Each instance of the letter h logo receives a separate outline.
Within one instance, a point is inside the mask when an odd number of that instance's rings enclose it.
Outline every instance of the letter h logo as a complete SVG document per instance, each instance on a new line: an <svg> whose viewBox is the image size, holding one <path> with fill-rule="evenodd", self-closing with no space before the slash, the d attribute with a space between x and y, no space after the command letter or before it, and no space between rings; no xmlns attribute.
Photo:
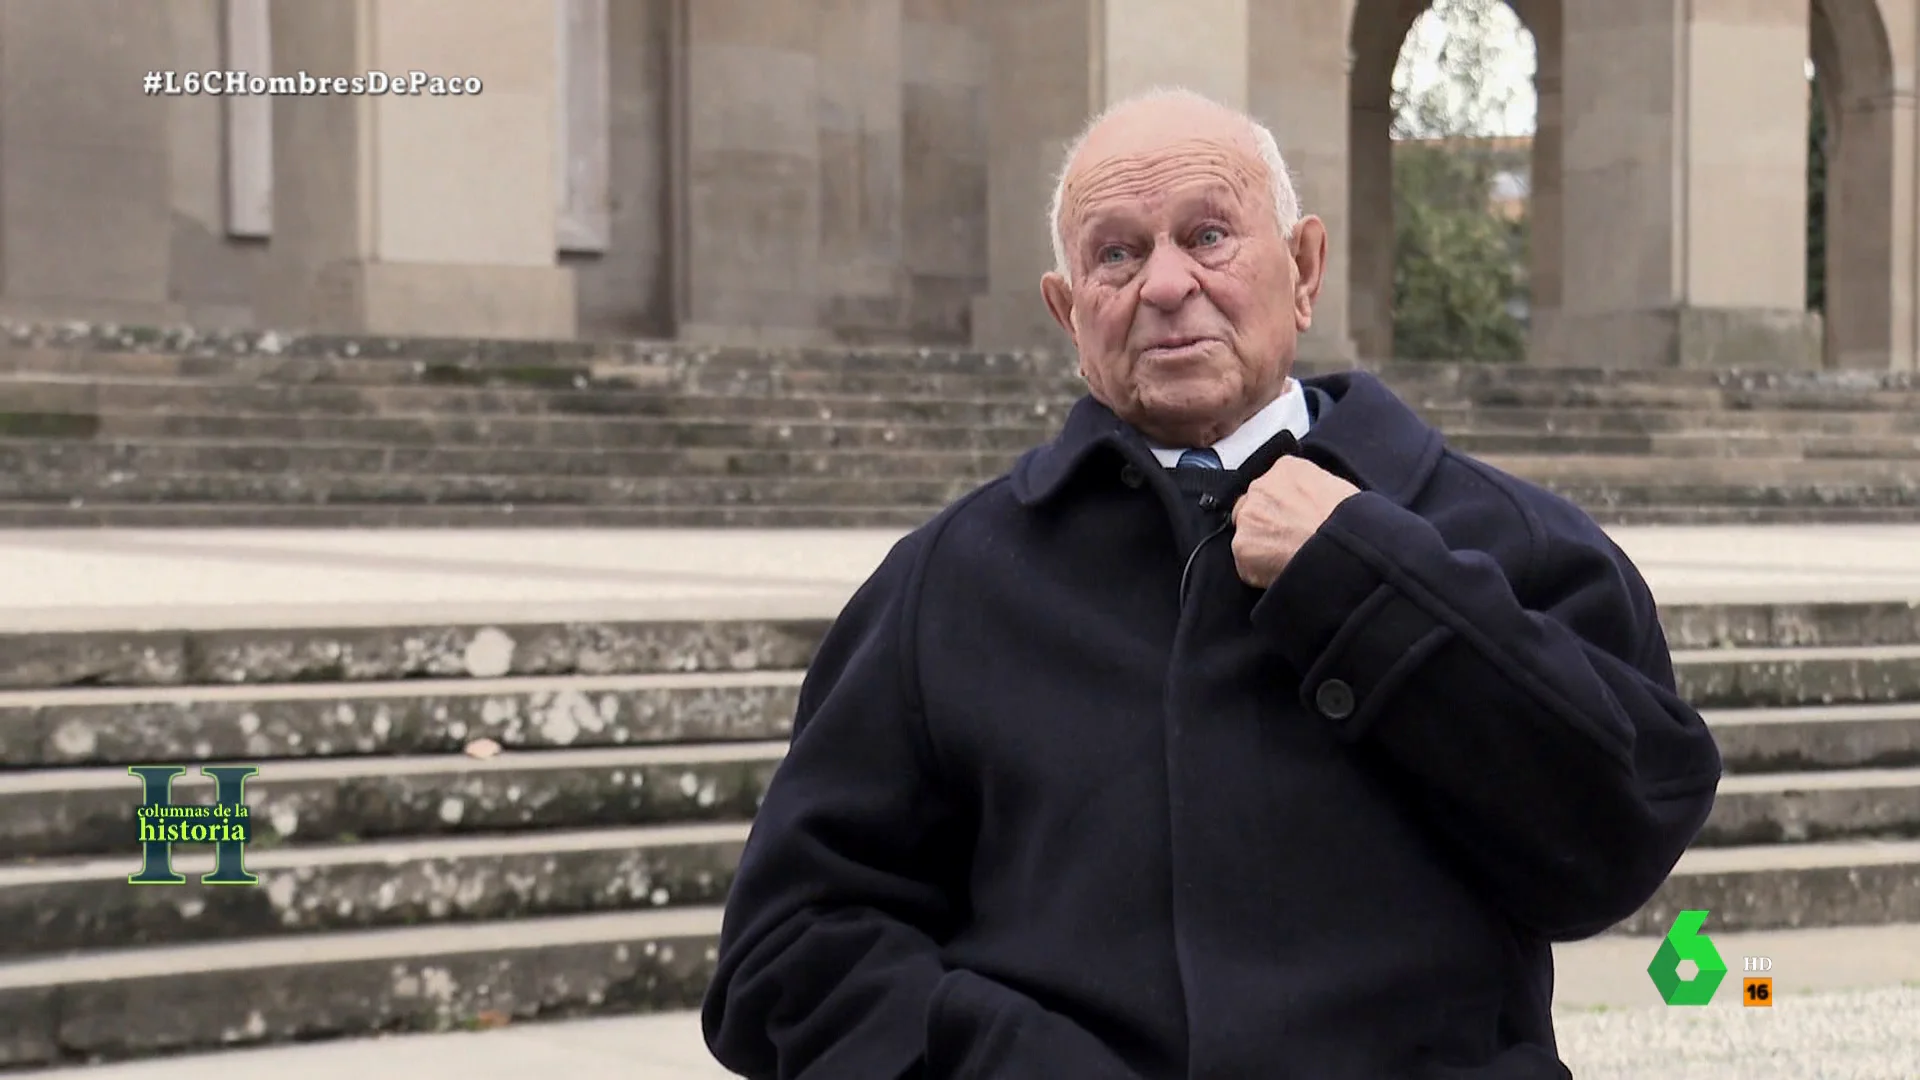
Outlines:
<svg viewBox="0 0 1920 1080"><path fill-rule="evenodd" d="M182 765L137 765L127 770L142 783L143 801L136 814L143 861L139 872L128 877L129 883L143 885L184 885L188 880L173 869L171 862L173 846L178 843L211 844L215 850L215 868L200 877L201 885L258 885L258 878L246 870L244 862L245 847L251 837L249 811L245 801L245 781L260 771L252 765L201 765L200 774L214 779L216 800L213 805L175 805L171 798L173 781L188 770Z"/></svg>

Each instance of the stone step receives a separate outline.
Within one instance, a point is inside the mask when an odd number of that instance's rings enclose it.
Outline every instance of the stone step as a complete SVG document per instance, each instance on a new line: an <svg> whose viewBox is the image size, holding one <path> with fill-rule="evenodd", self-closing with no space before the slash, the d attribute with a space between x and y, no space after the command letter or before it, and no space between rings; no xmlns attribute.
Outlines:
<svg viewBox="0 0 1920 1080"><path fill-rule="evenodd" d="M1562 435L1654 435L1677 439L1712 438L1732 433L1760 436L1895 437L1920 435L1920 413L1844 410L1786 410L1770 409L1678 410L1581 407L1543 408L1485 405L1457 407L1431 406L1415 410L1428 422L1448 432L1467 429Z"/></svg>
<svg viewBox="0 0 1920 1080"><path fill-rule="evenodd" d="M784 742L506 753L486 760L457 755L261 761L261 774L247 785L254 824L263 845L379 837L429 836L603 826L749 820L786 747ZM1920 768L1733 775L1727 777L1700 843L1709 846L1859 837L1920 836ZM126 853L135 842L130 807L138 801L138 784L120 767L76 769L39 769L0 774L0 850L30 858ZM175 782L181 800L206 801L206 780L191 773Z"/></svg>
<svg viewBox="0 0 1920 1080"><path fill-rule="evenodd" d="M335 932L432 923L446 924L722 903L750 828L744 822L703 825L545 832L521 836L456 837L253 850L245 864L261 881L255 888L206 888L191 883L214 866L211 853L183 847L172 863L191 884L177 889L124 887L139 855L0 866L0 914L9 926L31 928L0 939L0 961L92 950ZM1678 909L1707 908L1730 930L1920 922L1920 841L1832 841L1721 848L1696 847L1685 854L1661 892L1641 912L1613 928L1615 933L1661 933Z"/></svg>
<svg viewBox="0 0 1920 1080"><path fill-rule="evenodd" d="M889 446L823 449L718 447L643 449L397 446L249 441L85 442L0 439L0 472L55 474L114 473L133 477L166 473L295 472L318 475L359 473L459 477L626 477L711 475L784 479L818 476L836 477L991 478L1009 470L1023 448ZM1647 452L1600 454L1535 438L1503 440L1510 446L1532 445L1531 453L1485 452L1481 458L1491 466L1544 483L1613 483L1724 484L1737 481L1776 482L1781 485L1920 485L1920 438L1905 457L1805 460L1785 455L1757 460L1758 454L1685 454L1662 458ZM1459 440L1470 444L1487 440L1468 435Z"/></svg>
<svg viewBox="0 0 1920 1080"><path fill-rule="evenodd" d="M1590 502L1583 508L1595 521L1606 526L1804 525L1885 524L1920 524L1920 506L1831 503L1824 505L1811 503L1782 506L1752 505L1690 505L1686 504L1609 506ZM382 522L366 520L365 525L378 526Z"/></svg>
<svg viewBox="0 0 1920 1080"><path fill-rule="evenodd" d="M1072 368L1072 356L1045 350L986 352L918 346L726 347L664 341L547 341L358 337L266 331L219 331L6 320L0 331L0 355L20 369L63 371L80 364L157 363L177 365L158 369L170 374L190 374L196 364L235 363L252 366L378 361L401 372L426 367L535 369L617 365L756 371L772 368L817 371L1054 371ZM1590 368L1474 362L1390 361L1372 366L1391 379L1417 377L1457 383L1647 383L1676 386L1859 385L1913 385L1912 375L1892 372ZM1353 365L1304 361L1298 367L1302 374L1339 370Z"/></svg>
<svg viewBox="0 0 1920 1080"><path fill-rule="evenodd" d="M348 369L357 361L341 361L322 372L306 370L306 365L275 366L210 374L172 375L103 374L83 368L58 372L0 370L0 386L127 388L170 386L182 394L217 393L246 388L270 389L296 399L341 400L361 392L382 399L393 390L432 390L447 394L528 397L556 393L632 394L719 397L831 396L973 399L1075 398L1087 387L1073 370L1050 373L979 371L888 370L821 371L803 368L715 369L701 364L678 369L657 365L592 364L587 366L466 368L418 363L403 378L372 378ZM389 361L376 363L398 376L401 366Z"/></svg>
<svg viewBox="0 0 1920 1080"><path fill-rule="evenodd" d="M996 397L804 394L756 395L699 395L610 389L536 391L525 389L406 386L345 387L339 386L191 383L162 380L93 383L48 379L0 379L0 415L53 413L84 414L146 412L203 415L228 413L320 417L350 416L531 417L639 417L797 420L858 419L901 421L928 419L953 424L1031 423L1062 418L1072 403L1067 396L1044 397L1030 394Z"/></svg>
<svg viewBox="0 0 1920 1080"><path fill-rule="evenodd" d="M81 471L0 473L0 502L233 503L253 504L320 503L357 505L422 504L548 506L601 506L852 505L940 508L990 479L988 472L922 476L630 476L470 475L395 473L125 472Z"/></svg>
<svg viewBox="0 0 1920 1080"><path fill-rule="evenodd" d="M1638 456L1644 459L1736 459L1751 464L1775 460L1920 460L1920 434L1875 436L1810 434L1793 435L1718 431L1664 434L1573 434L1494 430L1482 428L1447 432L1447 443L1454 449L1477 456L1565 454L1604 457Z"/></svg>
<svg viewBox="0 0 1920 1080"><path fill-rule="evenodd" d="M992 476L1009 469L1020 453L1052 437L1034 429L896 425L711 425L692 428L688 446L672 444L677 426L648 420L656 446L529 445L502 438L467 445L290 439L286 432L251 437L42 439L0 436L0 470L27 472L381 472L423 475L835 475ZM1569 436L1469 431L1447 437L1456 449L1483 456L1491 465L1542 478L1633 478L1671 468L1683 479L1718 478L1763 468L1771 475L1778 461L1822 460L1810 469L1820 476L1865 469L1862 479L1920 471L1920 437L1663 437L1624 435ZM712 430L758 430L742 444L706 444Z"/></svg>
<svg viewBox="0 0 1920 1080"><path fill-rule="evenodd" d="M1730 775L1723 778L1710 816L1695 843L1700 848L1849 839L1920 839L1920 768Z"/></svg>
<svg viewBox="0 0 1920 1080"><path fill-rule="evenodd" d="M0 761L11 767L136 764L149 762L278 759L362 755L458 753L472 741L487 737L514 751L786 739L790 734L803 672L795 670L486 679L444 679L325 684L158 687L0 692Z"/></svg>
<svg viewBox="0 0 1920 1080"><path fill-rule="evenodd" d="M263 846L373 838L749 820L787 745L783 742L512 752L481 760L463 755L337 758L258 762L262 772L246 784L252 827ZM76 769L36 769L0 774L0 850L17 858L123 854L135 850L138 830L131 813L140 799L139 783L122 767ZM211 802L211 783L192 772L176 779L174 791L181 801Z"/></svg>
<svg viewBox="0 0 1920 1080"><path fill-rule="evenodd" d="M426 473L72 470L0 473L0 504L108 504L237 503L250 505L331 504L373 508L422 505L580 508L613 506L659 508L661 520L679 520L690 508L729 507L873 507L935 511L992 479L1003 470L984 466L969 471L940 469L926 475L634 475L582 476ZM1837 508L1909 509L1920 506L1920 479L1905 477L1893 462L1770 462L1763 468L1731 460L1710 463L1724 475L1697 479L1678 459L1643 459L1637 477L1619 480L1584 476L1534 477L1516 473L1595 511L1658 507L1818 509ZM1800 479L1800 473L1835 473L1836 479ZM1903 471L1920 472L1919 462Z"/></svg>
<svg viewBox="0 0 1920 1080"><path fill-rule="evenodd" d="M897 418L936 409L932 415L963 416L966 406L1007 416L1061 414L1085 389L1073 380L1035 381L1027 378L870 375L853 378L742 380L686 388L612 378L576 381L569 385L348 385L204 381L0 373L0 412L268 412L301 415L658 415L851 416L858 407L884 406ZM1920 389L1834 386L1731 389L1620 384L1588 386L1517 385L1439 386L1403 381L1393 386L1417 411L1497 407L1544 409L1578 408L1709 411L1766 409L1911 413L1920 408Z"/></svg>
<svg viewBox="0 0 1920 1080"><path fill-rule="evenodd" d="M475 739L491 739L510 751L777 740L789 737L803 671L471 679L457 678L358 683L100 688L0 692L0 761L10 768L458 753ZM1920 700L1895 704L1707 711L1730 772L1790 771L1920 765ZM1683 690L1698 690L1696 672L1681 668Z"/></svg>
<svg viewBox="0 0 1920 1080"><path fill-rule="evenodd" d="M910 410L904 417L864 402L860 410L871 415L819 420L816 408L801 408L796 415L755 418L735 405L732 416L476 416L472 415L294 416L270 413L112 412L0 412L0 436L43 439L255 439L312 442L654 449L680 447L828 449L879 446L1022 448L1050 440L1058 428L1058 409L1031 418L1028 406L990 426ZM1753 457L1769 446L1813 457L1902 453L1920 433L1920 414L1841 412L1699 412L1628 410L1533 410L1494 408L1427 410L1427 417L1464 449L1490 453L1510 439L1567 440L1561 445L1595 451L1607 446L1696 457L1739 442L1730 452ZM979 408L962 402L955 408L971 414Z"/></svg>
<svg viewBox="0 0 1920 1080"><path fill-rule="evenodd" d="M261 774L247 785L255 829L263 846L363 838L430 836L604 826L749 820L785 749L782 743L518 752L482 760L458 755L262 761ZM1699 844L1713 846L1854 838L1920 837L1920 768L1728 775ZM130 810L138 798L138 784L121 768L31 770L0 775L0 850L26 858L122 854L132 849L136 833ZM191 773L175 782L182 801L208 801L205 780Z"/></svg>
<svg viewBox="0 0 1920 1080"><path fill-rule="evenodd" d="M268 414L226 414L222 415L101 413L95 414L12 414L12 420L0 415L0 438L140 443L337 444L419 449L430 447L491 449L507 446L554 451L734 450L985 449L1017 452L1052 439L1057 427L1045 423L987 426L890 419L818 420L658 418L403 416L367 417L291 417Z"/></svg>
<svg viewBox="0 0 1920 1080"><path fill-rule="evenodd" d="M1883 482L1836 481L1807 483L1773 482L1755 475L1745 482L1690 482L1658 476L1676 461L1650 460L1643 468L1647 474L1637 480L1595 481L1582 478L1540 479L1521 476L1581 507L1602 524L1661 523L1819 522L1911 521L1920 505L1920 484L1893 478ZM1688 516L1689 508L1701 511L1697 516Z"/></svg>
<svg viewBox="0 0 1920 1080"><path fill-rule="evenodd" d="M82 528L195 529L237 527L258 528L776 528L910 528L928 521L940 508L935 505L818 504L814 505L529 506L506 503L457 505L408 503L364 504L310 504L219 502L158 503L81 501L20 503L0 500L0 528ZM1787 504L1705 505L1698 503L1608 505L1590 502L1584 509L1603 525L1920 524L1920 505L1827 502Z"/></svg>
<svg viewBox="0 0 1920 1080"><path fill-rule="evenodd" d="M364 504L279 504L229 502L140 503L83 501L22 503L0 500L0 528L137 528L141 529L270 528L662 528L910 528L926 522L939 510L937 505L876 505L842 504L773 506L714 505L668 506L603 505L599 506L528 506L505 503L455 505L410 503ZM1905 514L1875 511L1856 520L1907 521ZM1830 513L1818 513L1804 520L1830 521L1843 520ZM1803 520L1798 510L1779 519Z"/></svg>
<svg viewBox="0 0 1920 1080"><path fill-rule="evenodd" d="M1920 701L1886 705L1858 705L1704 711L1729 774L1742 774L1920 766ZM149 760L174 760L164 756Z"/></svg>
<svg viewBox="0 0 1920 1080"><path fill-rule="evenodd" d="M721 911L710 906L419 927L133 949L0 964L0 1068L113 1060L191 1050L416 1030L444 1030L503 1021L597 1014L626 1014L696 1007L712 974Z"/></svg>
<svg viewBox="0 0 1920 1080"><path fill-rule="evenodd" d="M1681 910L1709 910L1715 927L1728 932L1793 929L1805 927L1872 926L1920 923L1920 840L1775 844L1723 848L1695 847L1684 854L1669 879L1641 910L1611 929L1614 934L1662 937Z"/></svg>
<svg viewBox="0 0 1920 1080"><path fill-rule="evenodd" d="M316 475L378 473L418 476L555 478L589 477L728 476L782 478L818 476L854 478L884 476L921 478L990 477L1010 469L1018 451L962 448L764 449L716 448L637 450L539 448L503 444L491 447L445 447L246 442L52 442L0 439L0 473L121 474L132 477L163 474L296 473Z"/></svg>
<svg viewBox="0 0 1920 1080"><path fill-rule="evenodd" d="M434 695L509 675L527 678L518 688L539 689L538 677L770 672L775 682L806 666L829 623L824 619L687 619L579 623L486 623L0 633L0 689L31 691L115 687L233 687L237 684L308 684L274 692L295 696L318 692L311 684L407 682L414 692ZM1662 605L1659 613L1670 647L1679 653L1682 668L1723 658L1740 665L1766 659L1823 657L1854 648L1920 645L1920 600L1840 603L1723 603ZM1719 669L1710 674L1716 685L1727 686L1739 673ZM1829 649L1826 653L1768 651L1767 646ZM338 693L355 694L353 687L335 687ZM248 694L239 688L210 693ZM574 686L609 685L585 680Z"/></svg>
<svg viewBox="0 0 1920 1080"><path fill-rule="evenodd" d="M1898 701L1920 701L1920 644L1909 646L1869 646L1865 648L1733 648L1729 650L1674 650L1674 675L1684 698L1700 709L1759 709L1797 705L1873 705Z"/></svg>
<svg viewBox="0 0 1920 1080"><path fill-rule="evenodd" d="M775 681L808 664L829 623L824 619L685 619L577 623L529 622L320 626L0 633L0 688L31 691L78 687L222 687L237 684L310 684L289 688L294 694L315 692L314 684L408 682L419 693L445 693L505 676L528 677L518 687L539 689L539 677L578 676L577 686L604 686L597 677L706 674L708 680L754 672L775 672ZM1902 640L1904 608L1887 605L1835 605L1828 607L1675 608L1680 632L1704 643L1739 643L1782 626L1816 642ZM635 685L669 686L666 680Z"/></svg>
<svg viewBox="0 0 1920 1080"><path fill-rule="evenodd" d="M197 880L214 866L211 850L183 846L171 866L190 882L184 887L128 887L126 878L140 868L140 855L133 847L111 859L45 861L0 867L0 920L16 931L0 937L0 960L91 950L403 926L714 904L723 903L750 827L745 822L372 842L249 850L244 865L260 879L258 887L204 888Z"/></svg>
<svg viewBox="0 0 1920 1080"><path fill-rule="evenodd" d="M1764 708L1920 702L1920 644L1859 647L1768 647L1673 650L1676 680L1685 699L1700 709Z"/></svg>
<svg viewBox="0 0 1920 1080"><path fill-rule="evenodd" d="M464 385L484 382L546 386L614 373L658 383L688 380L954 375L1042 378L1070 377L1075 367L1070 356L1039 352L997 354L924 348L726 349L663 342L480 342L419 339L343 340L269 338L232 348L182 340L49 340L44 333L31 331L0 350L0 371L38 374L219 379L312 383ZM1910 388L1914 380L1900 373L1594 369L1475 363L1390 362L1370 368L1393 384L1451 387L1502 386L1650 386L1680 388ZM1297 370L1304 375L1340 370L1345 366L1302 363Z"/></svg>
<svg viewBox="0 0 1920 1080"><path fill-rule="evenodd" d="M1409 403L1419 409L1504 406L1522 408L1588 408L1668 410L1742 410L1749 409L1889 411L1907 414L1920 407L1920 390L1908 385L1889 387L1873 384L1757 385L1753 387L1711 387L1624 383L1583 385L1506 383L1444 388L1390 383Z"/></svg>
<svg viewBox="0 0 1920 1080"><path fill-rule="evenodd" d="M1594 484L1621 483L1645 486L1733 485L1739 482L1774 484L1787 488L1821 485L1904 485L1920 487L1920 460L1803 460L1781 459L1754 462L1737 458L1681 457L1662 459L1643 454L1602 455L1488 454L1481 458L1487 465L1534 481Z"/></svg>
<svg viewBox="0 0 1920 1080"><path fill-rule="evenodd" d="M0 1066L48 1065L66 1061L106 1061L198 1049L410 1030L437 1030L570 1015L648 1012L696 1007L712 972L721 910L703 906L298 935L280 934L213 942L106 950L73 956L0 962ZM1920 844L1851 844L1690 851L1654 900L1609 936L1657 936L1680 908L1707 908L1723 932L1830 925L1884 925L1920 919ZM96 890L96 896L168 890Z"/></svg>

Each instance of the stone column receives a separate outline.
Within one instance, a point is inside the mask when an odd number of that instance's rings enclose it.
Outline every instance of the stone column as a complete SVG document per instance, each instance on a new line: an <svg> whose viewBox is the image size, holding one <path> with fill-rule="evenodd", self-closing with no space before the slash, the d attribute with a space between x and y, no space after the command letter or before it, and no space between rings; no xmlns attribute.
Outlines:
<svg viewBox="0 0 1920 1080"><path fill-rule="evenodd" d="M1562 144L1563 134L1561 62L1562 46L1558 5L1541 4L1533 29L1536 51L1535 86L1537 109L1529 172L1529 305L1530 331L1527 358L1533 363L1552 363L1548 343L1537 331L1542 322L1552 323L1561 301L1561 278L1563 254L1562 191Z"/></svg>
<svg viewBox="0 0 1920 1080"><path fill-rule="evenodd" d="M170 47L170 17L166 5L80 0L53 4L0 3L0 37L6 51L0 89L6 124L0 127L0 238L6 312L24 316L170 322L170 265L175 213L169 118L187 98L143 95L140 82L149 70L174 67L173 57L192 54Z"/></svg>
<svg viewBox="0 0 1920 1080"><path fill-rule="evenodd" d="M1804 311L1804 160L1808 0L1621 0L1606 4L1570 4L1564 13L1566 39L1581 43L1563 57L1564 130L1563 273L1559 312L1540 331L1551 336L1548 354L1579 366L1729 366L1814 367L1820 362L1817 323Z"/></svg>
<svg viewBox="0 0 1920 1080"><path fill-rule="evenodd" d="M682 28L676 205L679 335L689 340L800 345L821 339L820 289L815 280L822 268L821 65L818 52L822 20L819 0L685 0L677 6Z"/></svg>
<svg viewBox="0 0 1920 1080"><path fill-rule="evenodd" d="M1247 111L1273 131L1294 177L1303 213L1319 215L1328 230L1326 277L1315 309L1312 328L1300 340L1300 359L1314 361L1349 361L1356 353L1349 317L1353 218L1349 212L1350 63L1344 3L1302 3L1297 0L1250 0L1247 48L1250 57L1287 56L1288 62L1249 64Z"/></svg>
<svg viewBox="0 0 1920 1080"><path fill-rule="evenodd" d="M1235 107L1247 106L1249 51L1248 0L1031 0L1023 4L993 2L990 29L993 77L988 93L990 160L988 184L988 292L974 301L972 331L977 348L1011 348L1066 345L1040 297L1039 278L1053 266L1047 209L1063 153L1091 116L1112 102L1158 85L1183 85Z"/></svg>
<svg viewBox="0 0 1920 1080"><path fill-rule="evenodd" d="M1911 93L1896 89L1911 78L1897 73L1874 10L1815 3L1810 53L1819 75L1821 93L1811 106L1823 110L1826 123L1825 360L1828 367L1870 370L1907 369L1914 363L1914 221L1911 201L1896 194L1912 191L1915 112Z"/></svg>
<svg viewBox="0 0 1920 1080"><path fill-rule="evenodd" d="M820 262L816 272L824 325L837 339L858 341L899 340L904 332L906 277L903 264L902 77L902 0L814 0L823 6L818 50L820 102L818 125L821 204Z"/></svg>
<svg viewBox="0 0 1920 1080"><path fill-rule="evenodd" d="M972 300L987 287L987 186L988 152L985 99L989 74L985 16L974 0L904 0L902 30L903 254L907 285L907 322L914 341L969 344Z"/></svg>
<svg viewBox="0 0 1920 1080"><path fill-rule="evenodd" d="M556 20L551 6L506 0L374 0L333 4L272 0L274 71L329 76L371 71L479 78L484 86L479 96L285 96L274 99L274 266L263 285L260 307L264 323L341 332L547 338L572 336L576 320L571 273L557 265L554 185Z"/></svg>

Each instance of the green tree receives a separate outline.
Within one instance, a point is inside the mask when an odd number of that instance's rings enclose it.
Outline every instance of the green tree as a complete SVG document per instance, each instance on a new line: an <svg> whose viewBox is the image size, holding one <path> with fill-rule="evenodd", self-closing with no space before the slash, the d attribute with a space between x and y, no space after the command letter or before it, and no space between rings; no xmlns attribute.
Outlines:
<svg viewBox="0 0 1920 1080"><path fill-rule="evenodd" d="M1487 194L1496 173L1493 155L1442 143L1404 146L1395 161L1395 226L1394 327L1396 356L1408 359L1514 361L1524 357L1525 329L1510 308L1515 298L1524 295L1523 267L1527 248L1526 217L1510 220L1490 211Z"/></svg>
<svg viewBox="0 0 1920 1080"><path fill-rule="evenodd" d="M1393 136L1397 143L1394 158L1395 268L1393 307L1395 355L1411 359L1517 361L1524 353L1525 329L1511 308L1524 295L1528 232L1524 214L1516 220L1495 213L1490 198L1496 176L1503 170L1525 171L1524 160L1514 161L1493 148L1487 138L1498 133L1513 106L1514 87L1489 78L1489 73L1512 68L1513 53L1532 49L1512 12L1499 0L1438 0L1410 34L1395 72Z"/></svg>

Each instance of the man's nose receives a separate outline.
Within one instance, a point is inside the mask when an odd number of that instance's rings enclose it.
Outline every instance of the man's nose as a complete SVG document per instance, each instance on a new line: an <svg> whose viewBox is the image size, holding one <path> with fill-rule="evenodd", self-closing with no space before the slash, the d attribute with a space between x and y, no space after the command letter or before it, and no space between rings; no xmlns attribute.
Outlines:
<svg viewBox="0 0 1920 1080"><path fill-rule="evenodd" d="M1144 266L1141 296L1142 301L1158 309L1171 310L1177 309L1199 289L1191 258L1175 244L1162 243L1156 245Z"/></svg>

